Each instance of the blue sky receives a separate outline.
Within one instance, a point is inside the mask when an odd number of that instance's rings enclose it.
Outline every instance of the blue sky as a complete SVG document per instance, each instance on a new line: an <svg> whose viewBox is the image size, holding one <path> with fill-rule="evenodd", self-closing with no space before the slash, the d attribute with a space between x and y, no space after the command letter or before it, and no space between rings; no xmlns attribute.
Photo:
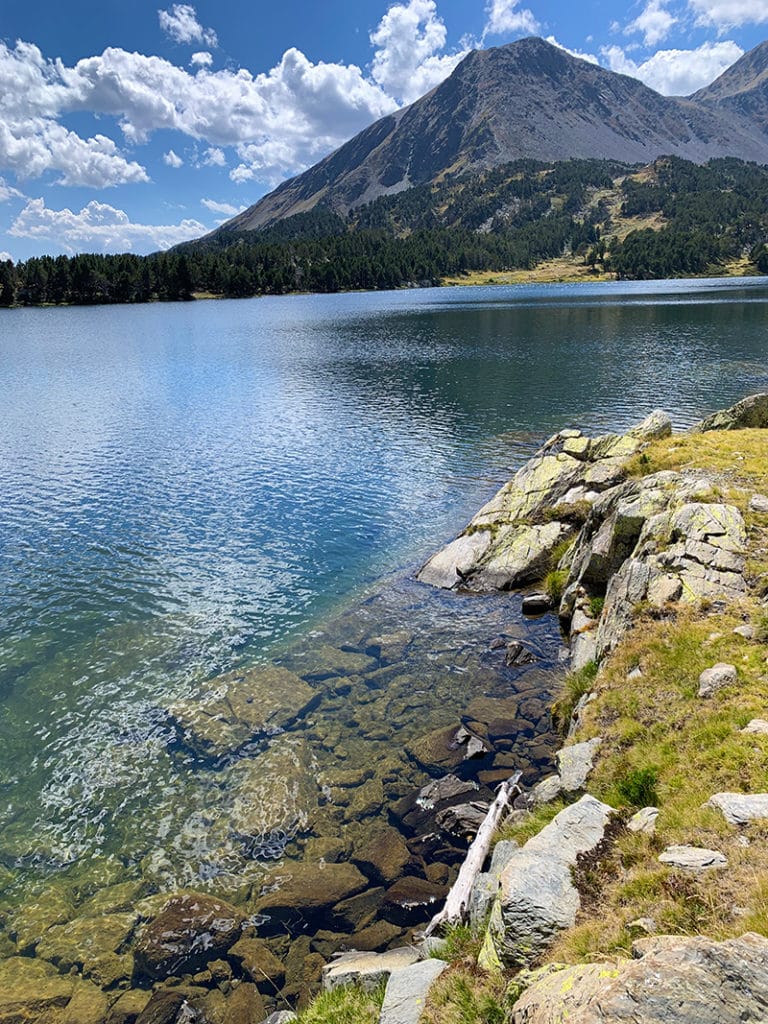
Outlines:
<svg viewBox="0 0 768 1024"><path fill-rule="evenodd" d="M152 251L204 233L323 156L377 118L417 98L447 76L469 49L503 44L535 33L603 66L637 77L665 94L687 94L708 83L747 50L768 37L768 0L403 0L395 4L373 0L280 1L202 0L193 5L133 0L131 6L111 0L0 0L0 255L18 260L43 253Z"/></svg>

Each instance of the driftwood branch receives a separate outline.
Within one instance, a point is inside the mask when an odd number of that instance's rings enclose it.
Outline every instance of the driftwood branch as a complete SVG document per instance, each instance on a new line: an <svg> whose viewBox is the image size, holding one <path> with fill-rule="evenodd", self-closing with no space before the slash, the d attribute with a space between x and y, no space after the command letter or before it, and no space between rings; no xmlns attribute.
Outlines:
<svg viewBox="0 0 768 1024"><path fill-rule="evenodd" d="M498 794L489 809L468 851L455 882L449 892L443 909L433 917L423 934L426 938L442 925L466 921L473 884L482 868L489 851L494 834L516 795L520 792L519 783L522 773L518 770L500 786Z"/></svg>

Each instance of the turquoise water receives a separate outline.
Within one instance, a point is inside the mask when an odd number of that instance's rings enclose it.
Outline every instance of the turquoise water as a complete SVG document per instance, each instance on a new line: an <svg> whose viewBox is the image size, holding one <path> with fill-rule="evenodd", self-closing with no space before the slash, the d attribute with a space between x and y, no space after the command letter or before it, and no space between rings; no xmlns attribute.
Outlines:
<svg viewBox="0 0 768 1024"><path fill-rule="evenodd" d="M680 427L755 390L768 390L768 283L759 280L451 289L144 306L2 311L0 324L0 862L32 874L104 853L145 865L170 833L188 836L174 851L171 881L196 881L200 814L216 785L173 761L165 707L205 678L310 644L313 635L389 577L401 578L458 529L548 434L567 424L593 432L626 427L655 406L665 407ZM432 614L447 627L453 614L443 598L413 586L388 613L388 629L419 595L422 629ZM498 613L478 604L462 611L464 631L499 628Z"/></svg>

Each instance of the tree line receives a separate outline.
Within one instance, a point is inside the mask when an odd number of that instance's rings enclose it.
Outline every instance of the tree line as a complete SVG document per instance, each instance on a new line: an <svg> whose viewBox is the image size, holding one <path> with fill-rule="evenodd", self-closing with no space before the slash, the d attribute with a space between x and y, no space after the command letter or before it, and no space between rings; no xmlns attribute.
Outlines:
<svg viewBox="0 0 768 1024"><path fill-rule="evenodd" d="M342 216L324 205L282 221L264 230L244 232L222 230L203 239L148 256L91 254L35 257L18 264L0 261L0 305L89 304L187 300L199 294L239 297L302 291L327 292L436 284L444 277L482 270L531 269L544 260L567 254L583 257L586 264L615 272L619 278L662 278L711 272L730 259L748 254L758 272L768 273L768 169L733 159L714 160L701 166L676 158L662 158L638 175L638 168L602 160L574 160L552 163L522 159L486 172L458 176L377 199ZM623 241L607 241L614 226L608 196L618 191L622 217L662 216L666 225L660 230L647 227L630 232Z"/></svg>

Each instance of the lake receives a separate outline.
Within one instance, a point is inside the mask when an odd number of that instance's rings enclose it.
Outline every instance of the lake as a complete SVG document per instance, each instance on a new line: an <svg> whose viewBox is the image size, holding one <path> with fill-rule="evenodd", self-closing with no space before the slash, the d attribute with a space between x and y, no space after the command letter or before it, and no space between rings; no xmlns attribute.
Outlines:
<svg viewBox="0 0 768 1024"><path fill-rule="evenodd" d="M592 433L626 428L657 406L669 411L677 429L768 385L768 282L763 279L445 289L116 307L11 310L0 313L0 859L6 907L40 894L52 879L88 877L78 894L130 876L158 888L210 885L247 903L248 885L275 856L302 857L305 823L263 847L244 846L226 831L235 763L202 765L178 749L167 709L222 673L275 661L316 682L325 699L301 727L317 773L393 757L388 770L396 777L404 746L428 728L452 722L473 695L529 695L531 732L515 747L531 776L547 762L545 715L560 648L553 617L523 623L517 598L476 599L436 593L412 581L420 561L453 535L549 434L568 424ZM540 656L533 673L508 670L489 653L494 636L524 636ZM369 659L327 674L313 666L318 647ZM401 669L385 675L378 637L400 637ZM337 814L323 834L342 824L353 842L365 840L356 815ZM344 677L368 679L364 713Z"/></svg>

